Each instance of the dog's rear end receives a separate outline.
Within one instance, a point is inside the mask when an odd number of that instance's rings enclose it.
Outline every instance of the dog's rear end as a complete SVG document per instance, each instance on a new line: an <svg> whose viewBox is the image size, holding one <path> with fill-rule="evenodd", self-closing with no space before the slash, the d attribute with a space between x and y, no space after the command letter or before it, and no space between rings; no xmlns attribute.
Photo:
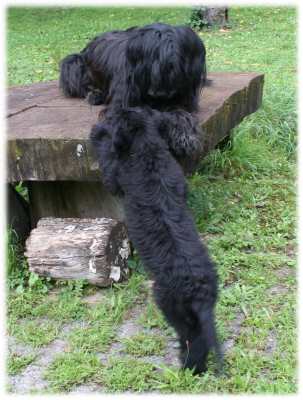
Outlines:
<svg viewBox="0 0 303 400"><path fill-rule="evenodd" d="M84 61L83 57L80 53L78 54L73 54L69 55L62 60L60 64L60 72L59 85L63 92L65 96L70 97L75 97L84 98L87 96L91 82L88 74L87 67Z"/></svg>

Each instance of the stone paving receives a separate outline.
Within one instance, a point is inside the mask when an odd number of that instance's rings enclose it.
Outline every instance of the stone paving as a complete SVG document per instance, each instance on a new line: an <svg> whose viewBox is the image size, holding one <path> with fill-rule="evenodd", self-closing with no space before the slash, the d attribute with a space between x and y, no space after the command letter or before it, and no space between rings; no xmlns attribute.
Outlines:
<svg viewBox="0 0 303 400"><path fill-rule="evenodd" d="M43 377L45 370L55 357L68 349L68 334L74 329L79 327L86 322L82 321L75 321L73 322L64 324L61 329L59 336L49 344L38 349L34 349L17 341L14 337L8 337L8 349L10 354L16 354L22 356L36 354L36 359L20 373L16 375L7 377L8 390L12 393L21 394L40 392L45 392L48 388L48 383ZM122 357L127 355L123 352L123 345L120 339L125 339L142 332L151 333L151 329L143 328L138 322L139 317L145 309L146 303L135 305L128 313L127 317L123 320L117 331L116 338L105 353L98 353L97 355L101 362L106 364L111 356L117 356ZM179 366L178 353L178 343L176 339L173 335L169 336L158 328L153 328L152 333L165 337L166 346L163 355L156 355L139 357L140 360L149 362L157 366L164 364L168 366ZM242 329L242 324L245 319L245 314L239 310L229 327L230 335L224 343L222 347L225 354L229 352L233 347ZM87 383L75 387L70 393L74 394L79 393L100 393L106 391L102 386L94 383ZM96 294L85 297L82 301L93 307L99 303L104 295L104 291L100 290ZM267 347L265 351L269 354L273 353L277 345L275 332L271 331ZM269 289L269 294L273 295L281 293L285 293L287 289L282 283ZM276 272L286 277L291 271L285 268Z"/></svg>

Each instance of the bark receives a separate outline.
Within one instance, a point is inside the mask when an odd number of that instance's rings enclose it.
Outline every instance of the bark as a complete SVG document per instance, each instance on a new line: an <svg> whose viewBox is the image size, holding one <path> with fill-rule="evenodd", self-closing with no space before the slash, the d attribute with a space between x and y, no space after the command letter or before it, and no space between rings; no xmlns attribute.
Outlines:
<svg viewBox="0 0 303 400"><path fill-rule="evenodd" d="M38 223L37 228L33 230L26 242L26 250L25 254L28 260L30 270L42 276L48 276L57 279L85 279L93 284L104 287L127 278L129 273L127 265L127 259L130 253L130 247L129 242L124 224L113 219L105 218L88 219L66 218L43 218Z"/></svg>

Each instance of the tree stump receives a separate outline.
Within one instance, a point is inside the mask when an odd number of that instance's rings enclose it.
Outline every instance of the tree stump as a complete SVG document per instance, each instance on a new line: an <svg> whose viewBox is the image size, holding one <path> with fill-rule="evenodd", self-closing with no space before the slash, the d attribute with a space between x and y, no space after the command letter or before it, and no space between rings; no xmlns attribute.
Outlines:
<svg viewBox="0 0 303 400"><path fill-rule="evenodd" d="M30 270L40 275L60 279L84 279L93 284L104 287L108 286L115 282L119 282L128 277L129 271L127 264L127 259L130 253L130 246L125 225L113 219L107 218L86 219L70 218L44 218L38 221L37 228L33 229L26 243L26 255Z"/></svg>
<svg viewBox="0 0 303 400"><path fill-rule="evenodd" d="M192 28L197 29L201 29L213 26L217 26L222 27L227 26L228 22L228 8L224 7L210 7L200 6L198 7L194 7L190 18L190 24Z"/></svg>

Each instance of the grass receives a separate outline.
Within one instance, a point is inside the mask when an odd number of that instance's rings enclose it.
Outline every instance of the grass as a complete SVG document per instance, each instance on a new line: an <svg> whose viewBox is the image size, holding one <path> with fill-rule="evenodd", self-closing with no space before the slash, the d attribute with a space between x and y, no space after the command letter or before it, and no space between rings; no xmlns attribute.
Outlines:
<svg viewBox="0 0 303 400"><path fill-rule="evenodd" d="M103 303L99 304L92 309L87 309L86 321L87 321L89 325L73 330L69 338L69 342L72 349L80 349L83 351L93 352L91 351L99 352L107 350L107 349L115 337L116 330L129 308L133 306L137 300L139 295L143 294L142 275L132 275L132 276L127 284L117 285L113 291L109 293Z"/></svg>
<svg viewBox="0 0 303 400"><path fill-rule="evenodd" d="M52 321L39 321L27 320L17 324L11 324L10 326L9 333L13 336L20 342L27 345L30 345L35 348L43 346L53 341L57 337L60 328L60 324L56 324Z"/></svg>
<svg viewBox="0 0 303 400"><path fill-rule="evenodd" d="M96 323L92 324L88 327L83 327L73 330L69 338L69 343L72 350L80 350L84 352L99 352L106 351L111 343L115 337L115 330L112 325L105 322L101 323Z"/></svg>
<svg viewBox="0 0 303 400"><path fill-rule="evenodd" d="M164 353L165 341L163 337L158 336L154 334L150 335L141 333L133 336L129 338L123 340L124 348L125 352L131 355L137 356L141 356L160 355Z"/></svg>
<svg viewBox="0 0 303 400"><path fill-rule="evenodd" d="M21 356L17 354L10 354L9 359L8 357L7 371L9 375L14 375L19 374L23 371L26 366L30 364L35 360L36 356L37 355L31 354L32 355Z"/></svg>
<svg viewBox="0 0 303 400"><path fill-rule="evenodd" d="M6 233L5 242L6 240L6 268L9 278L7 282L8 288L12 289L14 288L18 291L22 291L23 286L28 279L29 275L27 266L26 261L22 253L22 249L18 241L18 237L15 231L10 227L9 228Z"/></svg>
<svg viewBox="0 0 303 400"><path fill-rule="evenodd" d="M96 379L96 381L106 386L108 392L114 392L133 391L134 387L137 392L147 391L152 388L156 375L155 368L152 364L131 358L126 358L122 359L112 358L108 366L100 371Z"/></svg>
<svg viewBox="0 0 303 400"><path fill-rule="evenodd" d="M168 329L168 325L163 316L151 298L148 303L144 312L140 316L138 321L140 325L144 328L148 329L157 328L164 330Z"/></svg>
<svg viewBox="0 0 303 400"><path fill-rule="evenodd" d="M202 378L193 375L190 370L178 370L171 368L164 368L163 374L159 380L159 375L155 378L154 387L159 391L163 393L189 393L193 394L209 392L208 390L203 389L202 381L206 380L205 379L206 375Z"/></svg>
<svg viewBox="0 0 303 400"><path fill-rule="evenodd" d="M52 389L56 392L72 389L76 384L82 384L97 373L100 368L100 363L95 355L88 353L84 353L76 351L58 356L53 363L49 366L44 375L44 376L49 382Z"/></svg>
<svg viewBox="0 0 303 400"><path fill-rule="evenodd" d="M104 290L104 295L98 304L90 307L83 298L96 290L83 282L70 283L45 280L29 273L22 253L18 250L12 232L8 240L8 276L7 321L8 331L22 343L44 349L56 337L66 340L66 352L55 356L45 373L51 390L65 392L82 383L101 385L100 390L111 392L129 391L133 392L152 391L170 393L289 394L297 392L296 285L296 158L297 134L296 87L296 10L288 7L231 7L230 12L231 30L207 30L200 33L207 47L209 71L255 71L265 73L263 104L259 111L248 117L233 131L230 141L225 148L218 148L202 161L196 174L188 179L189 191L188 203L192 211L197 226L218 268L220 287L220 295L216 310L220 340L231 344L225 356L224 372L220 377L215 374L213 360L207 373L199 377L165 364L161 366L139 359L148 355L163 357L165 339L173 334L155 305L147 298L146 278L137 259L130 261L133 273L129 282ZM58 78L58 61L67 54L80 49L98 32L152 22L156 20L172 23L186 23L190 10L183 8L65 8L10 8L8 14L7 57L8 67L8 85L16 85ZM122 341L123 353L109 354L109 363L101 363L97 354L107 353L116 342L118 329L129 318L135 305L143 309L136 322L143 331ZM23 355L12 355L8 361L10 371L17 374L34 360ZM68 323L72 330L63 338L62 325Z"/></svg>
<svg viewBox="0 0 303 400"><path fill-rule="evenodd" d="M38 81L57 79L58 73L58 63L68 53L77 51L85 46L88 40L92 39L97 33L117 29L124 29L134 25L151 23L157 20L173 24L186 20L190 10L184 7L175 9L165 8L160 10L152 7L136 8L132 7L122 8L93 7L85 8L73 7L51 8L53 9L39 7L31 8L19 8L11 7L7 17L8 31L7 39L8 53L8 85L14 85L25 84Z"/></svg>

